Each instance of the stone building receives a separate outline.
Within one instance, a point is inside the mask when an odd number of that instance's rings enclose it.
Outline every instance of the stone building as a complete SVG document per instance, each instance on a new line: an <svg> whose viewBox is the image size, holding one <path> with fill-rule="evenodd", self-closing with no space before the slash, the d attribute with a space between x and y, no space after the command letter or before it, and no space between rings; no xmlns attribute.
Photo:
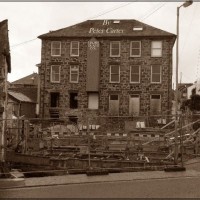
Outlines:
<svg viewBox="0 0 200 200"><path fill-rule="evenodd" d="M176 36L173 34L134 20L89 20L84 22L65 28L47 33L39 36L42 41L41 58L41 62L38 66L39 70L40 87L40 117L45 118L66 118L66 116L77 117L87 114L91 114L94 116L118 116L122 117L145 116L148 114L155 114L168 113L171 111L172 75L172 51Z"/></svg>

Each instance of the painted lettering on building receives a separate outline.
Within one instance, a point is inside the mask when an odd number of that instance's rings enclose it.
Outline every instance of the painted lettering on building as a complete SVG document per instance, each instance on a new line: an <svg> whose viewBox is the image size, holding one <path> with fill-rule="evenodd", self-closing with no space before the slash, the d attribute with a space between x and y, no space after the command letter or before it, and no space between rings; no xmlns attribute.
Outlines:
<svg viewBox="0 0 200 200"><path fill-rule="evenodd" d="M103 33L112 34L120 34L124 33L124 30L122 29L115 29L111 28L103 29L94 28L90 28L89 33L96 34L105 34Z"/></svg>

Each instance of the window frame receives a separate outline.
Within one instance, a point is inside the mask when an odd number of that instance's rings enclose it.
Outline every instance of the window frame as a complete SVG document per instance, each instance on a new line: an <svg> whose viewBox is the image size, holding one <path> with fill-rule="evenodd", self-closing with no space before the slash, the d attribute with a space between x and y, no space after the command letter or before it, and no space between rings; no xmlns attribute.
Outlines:
<svg viewBox="0 0 200 200"><path fill-rule="evenodd" d="M79 50L80 45L79 41L71 41L70 44L70 56L73 57L79 57ZM78 48L74 48L73 47L73 43L78 43ZM77 49L78 51L78 53L77 54L73 54L72 51L75 49Z"/></svg>
<svg viewBox="0 0 200 200"><path fill-rule="evenodd" d="M51 41L51 56L56 57L57 56L61 56L61 41ZM53 54L53 50L55 49L59 49L59 54L57 55ZM59 43L59 48L53 48L53 43Z"/></svg>
<svg viewBox="0 0 200 200"><path fill-rule="evenodd" d="M121 51L121 42L119 41L111 41L110 44L110 57L120 57ZM118 43L119 45L119 54L117 55L113 55L112 52L113 49L112 46L114 43Z"/></svg>
<svg viewBox="0 0 200 200"><path fill-rule="evenodd" d="M151 57L162 57L163 41L159 40L154 40L156 41L151 41ZM160 48L153 48L153 43L157 43L155 42L160 42L161 46ZM157 50L160 49L160 55L155 55L157 56L153 55L153 50Z"/></svg>
<svg viewBox="0 0 200 200"><path fill-rule="evenodd" d="M110 65L110 75L109 82L112 83L120 83L120 65ZM114 74L116 73L111 73L111 70L112 66L117 66L118 68L118 70L119 74L118 72L119 78L119 80L117 81L112 81L111 78L113 74L116 75Z"/></svg>
<svg viewBox="0 0 200 200"><path fill-rule="evenodd" d="M130 68L130 83L140 83L141 79L141 66L139 65L131 65ZM135 66L139 67L139 81L138 82L134 81L132 81L131 77L132 79L132 67L137 67ZM136 74L135 72L134 74Z"/></svg>
<svg viewBox="0 0 200 200"><path fill-rule="evenodd" d="M60 65L51 65L51 76L50 77L51 83L60 83L61 79L60 75L61 67ZM54 66L59 67L59 81L54 81L53 78L53 67L56 67Z"/></svg>
<svg viewBox="0 0 200 200"><path fill-rule="evenodd" d="M151 83L156 84L161 84L162 82L162 66L160 65L151 65ZM159 66L160 68L160 74L159 72L160 76L160 81L158 82L153 82L153 68L155 66ZM158 74L159 73L154 73L154 74Z"/></svg>
<svg viewBox="0 0 200 200"><path fill-rule="evenodd" d="M71 65L70 68L70 83L78 83L79 82L79 65ZM77 71L77 80L75 81L72 80L72 71ZM76 70L72 70L73 67L77 67L78 69Z"/></svg>
<svg viewBox="0 0 200 200"><path fill-rule="evenodd" d="M130 57L141 57L141 41L131 41L130 44ZM133 49L139 49L139 55L133 55L132 52ZM139 48L133 48L132 45L134 42L138 42L139 44Z"/></svg>

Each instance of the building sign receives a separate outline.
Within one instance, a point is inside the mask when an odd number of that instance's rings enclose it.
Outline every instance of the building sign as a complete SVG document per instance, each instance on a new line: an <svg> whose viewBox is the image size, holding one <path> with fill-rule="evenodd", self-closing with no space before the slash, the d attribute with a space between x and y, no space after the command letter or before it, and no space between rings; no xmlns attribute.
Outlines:
<svg viewBox="0 0 200 200"><path fill-rule="evenodd" d="M94 28L90 28L89 31L89 33L96 34L105 34L103 33L110 34L120 34L124 33L124 30L122 29L116 29L110 28L104 29Z"/></svg>

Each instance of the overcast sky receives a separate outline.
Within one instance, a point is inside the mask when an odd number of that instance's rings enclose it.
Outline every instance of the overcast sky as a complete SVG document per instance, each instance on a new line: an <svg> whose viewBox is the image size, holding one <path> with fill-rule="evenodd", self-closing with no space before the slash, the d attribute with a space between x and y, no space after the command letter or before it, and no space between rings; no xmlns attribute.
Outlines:
<svg viewBox="0 0 200 200"><path fill-rule="evenodd" d="M67 27L74 24L90 19L135 19L166 31L176 34L176 16L177 6L180 6L184 1L182 2L0 2L0 21L8 18L9 34L11 53L12 71L9 75L9 81L14 81L37 71L37 67L35 65L41 63L41 40L36 38L40 35L49 32L49 31ZM189 7L180 9L180 33L179 50L180 54L179 63L179 76L182 71L182 82L194 82L200 75L200 2L195 2ZM175 61L176 55L174 45L174 61ZM173 72L175 73L175 62L174 62Z"/></svg>

